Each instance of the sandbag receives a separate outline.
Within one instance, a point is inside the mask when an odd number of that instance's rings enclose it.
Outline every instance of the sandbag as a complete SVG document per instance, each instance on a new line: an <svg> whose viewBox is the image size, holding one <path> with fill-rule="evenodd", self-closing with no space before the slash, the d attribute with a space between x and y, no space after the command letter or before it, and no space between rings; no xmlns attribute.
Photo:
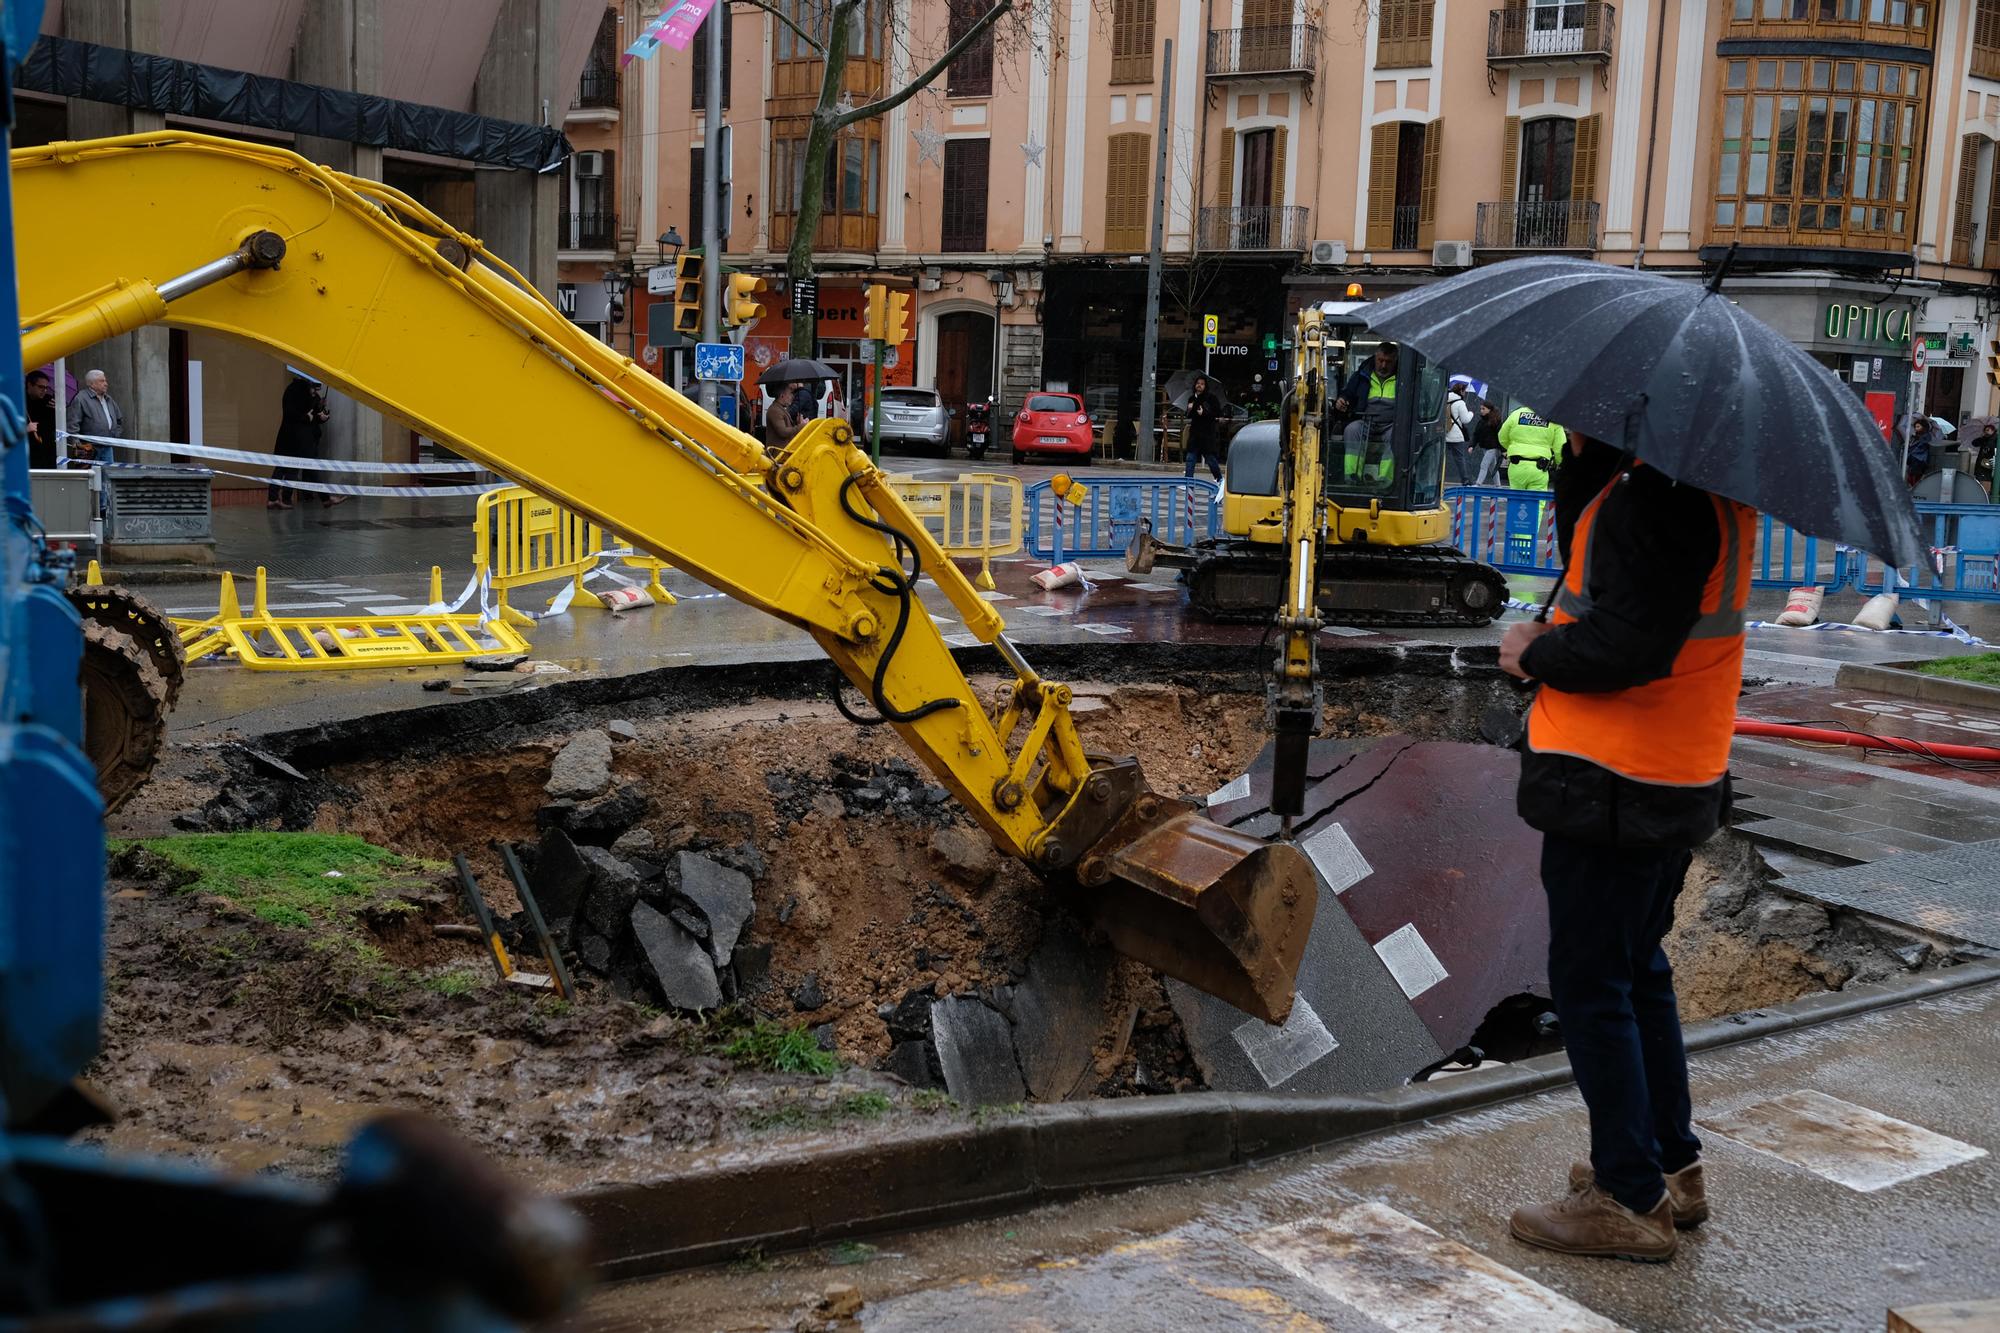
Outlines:
<svg viewBox="0 0 2000 1333"><path fill-rule="evenodd" d="M1865 629L1886 630L1890 628L1896 615L1899 603L1899 595L1893 591L1874 595L1855 617L1853 623Z"/></svg>
<svg viewBox="0 0 2000 1333"><path fill-rule="evenodd" d="M1808 626L1817 622L1824 598L1824 590L1817 586L1792 588L1786 606L1775 622L1781 625L1800 627Z"/></svg>
<svg viewBox="0 0 2000 1333"><path fill-rule="evenodd" d="M1033 575L1031 581L1039 588L1047 592L1084 583L1083 571L1077 562L1065 562Z"/></svg>

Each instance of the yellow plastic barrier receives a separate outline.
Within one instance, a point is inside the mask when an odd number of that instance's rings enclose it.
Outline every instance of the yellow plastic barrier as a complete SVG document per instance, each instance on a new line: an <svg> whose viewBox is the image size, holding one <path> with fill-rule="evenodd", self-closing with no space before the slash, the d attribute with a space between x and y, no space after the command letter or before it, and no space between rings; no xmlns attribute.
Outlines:
<svg viewBox="0 0 2000 1333"><path fill-rule="evenodd" d="M595 597L576 597L584 592L584 577L600 563L607 551L623 548L628 544L590 521L525 488L512 485L483 494L476 508L474 568L487 573L501 618L513 625L533 625L534 618L510 606L507 595L512 588L562 578L572 579L575 589L571 606L602 606ZM657 604L672 605L676 599L661 584L659 575L666 563L648 555L636 554L620 558L623 565L648 572L647 589Z"/></svg>
<svg viewBox="0 0 2000 1333"><path fill-rule="evenodd" d="M990 569L990 558L1019 552L1023 541L1023 488L1018 478L1004 474L966 473L953 480L919 479L906 474L889 477L889 484L914 515L921 519L939 544L953 558L980 559L981 568L973 583L982 590L993 590L995 586Z"/></svg>
<svg viewBox="0 0 2000 1333"><path fill-rule="evenodd" d="M251 615L229 617L227 603L219 626L233 656L251 670L333 670L449 663L485 656L524 652L529 644L499 618L484 623L478 613L448 613L371 616L275 617L266 610L266 570L258 568ZM441 572L433 567L433 590L441 592ZM233 601L233 587L226 594Z"/></svg>
<svg viewBox="0 0 2000 1333"><path fill-rule="evenodd" d="M266 569L256 570L252 610L243 613L232 573L223 573L217 615L203 619L172 618L190 661L225 651L251 670L333 670L451 663L478 657L527 651L529 645L518 633L498 619L483 623L478 613L414 613L402 615L340 615L317 617L276 617L268 611ZM434 566L431 572L431 604L442 603L442 571Z"/></svg>

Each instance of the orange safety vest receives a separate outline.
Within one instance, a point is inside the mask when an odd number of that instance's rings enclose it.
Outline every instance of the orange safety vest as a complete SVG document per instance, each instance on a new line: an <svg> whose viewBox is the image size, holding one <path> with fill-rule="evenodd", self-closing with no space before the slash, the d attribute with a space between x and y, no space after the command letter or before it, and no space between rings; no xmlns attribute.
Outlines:
<svg viewBox="0 0 2000 1333"><path fill-rule="evenodd" d="M1721 536L1720 550L1704 584L1699 617L1665 677L1632 688L1602 693L1568 693L1543 685L1530 711L1527 740L1532 751L1574 756L1599 765L1638 783L1699 788L1720 781L1727 769L1745 643L1744 614L1751 582L1755 511L1742 504L1711 495ZM1589 579L1595 518L1619 478L1614 478L1583 511L1574 530L1571 559L1552 606L1551 622L1558 626L1575 622L1590 610Z"/></svg>

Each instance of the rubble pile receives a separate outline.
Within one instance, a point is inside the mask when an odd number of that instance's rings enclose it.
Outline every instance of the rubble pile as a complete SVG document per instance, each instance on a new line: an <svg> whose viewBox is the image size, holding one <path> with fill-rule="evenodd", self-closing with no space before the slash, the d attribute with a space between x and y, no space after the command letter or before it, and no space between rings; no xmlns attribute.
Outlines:
<svg viewBox="0 0 2000 1333"><path fill-rule="evenodd" d="M541 841L524 855L532 889L556 942L586 971L610 982L613 992L625 998L652 997L677 1010L702 1011L759 991L767 984L770 948L741 943L755 910L753 875L764 872L763 858L747 843L731 849L692 844L673 850L661 849L652 831L634 826L649 813L652 803L636 783L617 781L612 770L612 733L586 730L573 737L557 755L546 790L552 799L536 813Z"/></svg>

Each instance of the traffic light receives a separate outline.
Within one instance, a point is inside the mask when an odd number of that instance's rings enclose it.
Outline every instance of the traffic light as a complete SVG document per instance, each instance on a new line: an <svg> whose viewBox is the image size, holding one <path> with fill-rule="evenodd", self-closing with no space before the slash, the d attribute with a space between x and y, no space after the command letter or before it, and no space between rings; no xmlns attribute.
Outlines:
<svg viewBox="0 0 2000 1333"><path fill-rule="evenodd" d="M681 254L676 261L676 282L674 298L674 330L679 333L699 336L702 331L702 291L703 257L698 253Z"/></svg>
<svg viewBox="0 0 2000 1333"><path fill-rule="evenodd" d="M894 345L899 344L909 338L909 309L911 298L908 292L891 289L881 284L870 284L865 287L864 337Z"/></svg>
<svg viewBox="0 0 2000 1333"><path fill-rule="evenodd" d="M724 302L723 323L730 327L737 327L761 318L765 313L762 294L768 290L768 284L763 277L751 273L736 272L728 275L726 297Z"/></svg>
<svg viewBox="0 0 2000 1333"><path fill-rule="evenodd" d="M883 339L886 317L888 290L879 284L867 284L864 289L864 320L863 337L869 340Z"/></svg>

